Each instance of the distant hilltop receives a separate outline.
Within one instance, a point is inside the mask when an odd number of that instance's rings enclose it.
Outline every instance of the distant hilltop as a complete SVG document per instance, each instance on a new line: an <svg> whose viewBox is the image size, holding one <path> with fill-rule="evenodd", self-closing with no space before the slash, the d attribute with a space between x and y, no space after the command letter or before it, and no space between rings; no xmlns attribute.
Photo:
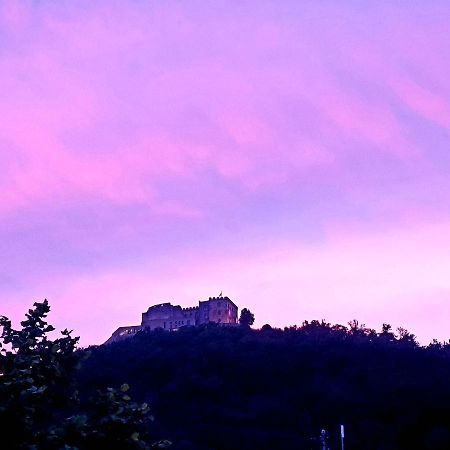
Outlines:
<svg viewBox="0 0 450 450"><path fill-rule="evenodd" d="M227 297L220 296L218 297L211 297L205 301L199 301L199 306L183 308L181 306L168 303L157 304L148 308L147 312L142 313L142 320L141 325L119 327L105 343L107 344L125 339L144 329L149 330L161 329L169 331L174 331L186 326L197 326L212 322L227 325L236 325L238 322L238 307Z"/></svg>

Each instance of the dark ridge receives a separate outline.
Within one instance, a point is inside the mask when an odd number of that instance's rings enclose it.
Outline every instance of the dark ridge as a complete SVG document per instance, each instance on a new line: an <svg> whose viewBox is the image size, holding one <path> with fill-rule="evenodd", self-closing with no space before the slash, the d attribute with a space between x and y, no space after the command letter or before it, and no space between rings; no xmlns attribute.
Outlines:
<svg viewBox="0 0 450 450"><path fill-rule="evenodd" d="M279 450L320 449L319 435L322 428L328 432L330 449L340 449L339 426L344 423L346 431L346 449L373 450L450 449L450 344L434 343L421 348L410 333L401 329L395 335L386 324L380 333L360 327L354 320L349 328L315 321L298 328L274 329L267 324L260 330L253 330L248 327L223 327L212 324L199 327L187 327L175 332L143 331L124 341L90 349L91 355L84 363L79 378L82 391L87 392L108 385L131 384L134 399L149 402L155 414L157 432L174 442L173 450Z"/></svg>

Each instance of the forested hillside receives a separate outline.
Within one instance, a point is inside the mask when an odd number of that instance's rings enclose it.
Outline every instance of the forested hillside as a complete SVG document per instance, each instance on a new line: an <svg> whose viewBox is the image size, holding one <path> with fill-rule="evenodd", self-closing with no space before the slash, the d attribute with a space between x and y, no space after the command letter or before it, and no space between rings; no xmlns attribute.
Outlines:
<svg viewBox="0 0 450 450"><path fill-rule="evenodd" d="M84 363L79 377L80 389L85 395L99 387L129 382L134 399L149 402L156 418L156 433L172 441L174 450L268 450L319 449L318 437L321 429L328 430L330 449L339 449L339 424L346 426L346 449L375 450L430 449L450 449L450 345L434 343L425 348L417 345L413 335L401 329L394 334L387 324L378 334L353 322L348 328L315 322L280 330L266 325L260 331L245 327L223 327L212 325L196 328L186 328L176 332L140 332L134 337L122 342L90 349L91 355Z"/></svg>

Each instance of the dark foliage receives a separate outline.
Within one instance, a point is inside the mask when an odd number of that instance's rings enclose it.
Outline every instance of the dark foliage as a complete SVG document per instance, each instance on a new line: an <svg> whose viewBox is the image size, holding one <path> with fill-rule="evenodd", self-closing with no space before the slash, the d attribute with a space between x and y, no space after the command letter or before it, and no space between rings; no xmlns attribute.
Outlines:
<svg viewBox="0 0 450 450"><path fill-rule="evenodd" d="M253 330L247 327L223 327L211 325L197 328L187 328L174 332L141 332L126 341L93 349L80 374L80 381L86 391L105 385L117 385L129 380L138 399L152 404L159 419L160 433L171 438L175 450L291 450L319 448L318 436L323 427L329 432L331 449L339 449L339 424L346 425L346 449L382 450L423 449L450 449L450 345L435 342L426 348L419 347L413 335L402 329L395 333L385 324L380 334L353 321L346 327L314 321L298 328L274 329L267 325L261 330Z"/></svg>
<svg viewBox="0 0 450 450"><path fill-rule="evenodd" d="M249 326L253 325L255 319L254 315L249 309L245 308L243 308L240 315L239 322L241 325L245 326Z"/></svg>
<svg viewBox="0 0 450 450"><path fill-rule="evenodd" d="M132 401L127 392L129 388L125 383L119 391L111 388L93 393L93 398L86 404L80 404L74 376L80 365L81 360L87 356L86 352L75 351L78 338L73 338L70 331L64 330L61 337L52 340L48 335L55 329L45 321L50 309L46 299L43 303L34 303L34 309L30 309L19 330L14 329L9 319L5 317L0 317L0 326L2 330L0 337L0 448L11 450L21 449L34 450L97 450L103 448L122 450L132 450L168 447L168 441L160 441L152 445L148 444L148 421L152 417L147 415L149 408L146 404L138 404Z"/></svg>

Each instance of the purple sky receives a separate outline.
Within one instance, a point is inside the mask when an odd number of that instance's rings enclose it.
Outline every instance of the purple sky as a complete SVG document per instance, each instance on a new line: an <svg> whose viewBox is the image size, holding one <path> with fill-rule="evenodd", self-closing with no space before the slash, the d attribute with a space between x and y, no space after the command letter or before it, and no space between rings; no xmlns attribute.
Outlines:
<svg viewBox="0 0 450 450"><path fill-rule="evenodd" d="M120 325L138 324L141 313L152 304L167 301L189 306L221 291L256 314L258 327L267 322L280 327L316 318L344 324L354 318L378 330L384 321L411 329L423 343L450 338L450 1L277 1L273 0L103 1L3 1L0 5L0 311L18 321L33 301L49 298L56 326L74 328L85 344L102 342Z"/></svg>

